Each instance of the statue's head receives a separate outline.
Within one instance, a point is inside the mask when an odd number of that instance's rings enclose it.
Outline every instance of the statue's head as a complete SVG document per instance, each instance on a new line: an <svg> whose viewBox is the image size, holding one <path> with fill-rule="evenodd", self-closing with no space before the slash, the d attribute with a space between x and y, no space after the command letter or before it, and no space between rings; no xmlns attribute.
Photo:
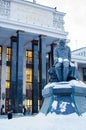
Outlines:
<svg viewBox="0 0 86 130"><path fill-rule="evenodd" d="M66 39L60 39L59 42L60 45L64 46L66 42Z"/></svg>

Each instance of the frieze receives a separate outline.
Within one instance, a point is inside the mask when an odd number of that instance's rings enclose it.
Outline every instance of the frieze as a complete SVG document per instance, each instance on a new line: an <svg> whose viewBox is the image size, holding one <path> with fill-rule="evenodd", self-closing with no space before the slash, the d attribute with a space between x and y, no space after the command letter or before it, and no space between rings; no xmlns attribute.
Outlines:
<svg viewBox="0 0 86 130"><path fill-rule="evenodd" d="M1 20L7 20L3 18L7 18L7 19L12 22L16 22L18 25L18 22L22 24L24 24L28 26L30 25L30 27L33 26L40 27L44 28L44 26L46 30L48 28L51 29L49 30L54 29L58 31L61 32L63 31L64 33L64 22L63 17L64 19L64 13L57 11L56 10L51 8L45 7L45 10L44 7L40 5L40 6L35 4L35 5L25 1L17 0L19 1L15 0L0 0L0 14Z"/></svg>

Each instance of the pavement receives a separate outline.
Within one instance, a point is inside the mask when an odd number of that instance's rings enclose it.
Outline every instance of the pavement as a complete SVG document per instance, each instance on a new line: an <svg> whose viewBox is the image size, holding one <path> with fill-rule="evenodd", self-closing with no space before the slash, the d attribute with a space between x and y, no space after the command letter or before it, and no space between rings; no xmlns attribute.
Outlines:
<svg viewBox="0 0 86 130"><path fill-rule="evenodd" d="M29 114L23 115L23 113L12 113L12 118L15 118L27 116L34 116L38 113L34 114ZM0 115L0 119L7 119L8 117L8 115L6 114L4 115Z"/></svg>

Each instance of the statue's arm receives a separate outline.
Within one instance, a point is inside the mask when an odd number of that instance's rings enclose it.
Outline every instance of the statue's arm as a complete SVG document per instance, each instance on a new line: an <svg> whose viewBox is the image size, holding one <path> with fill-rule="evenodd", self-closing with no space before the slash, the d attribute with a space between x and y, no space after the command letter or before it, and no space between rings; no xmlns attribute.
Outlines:
<svg viewBox="0 0 86 130"><path fill-rule="evenodd" d="M63 61L62 57L59 57L58 50L58 48L55 48L54 55L54 65L58 63L58 62L60 63L64 62Z"/></svg>
<svg viewBox="0 0 86 130"><path fill-rule="evenodd" d="M71 49L69 47L69 51L68 58L70 62L71 60Z"/></svg>
<svg viewBox="0 0 86 130"><path fill-rule="evenodd" d="M54 51L54 55L53 56L54 60L54 64L55 64L59 61L58 60L57 48L55 48Z"/></svg>

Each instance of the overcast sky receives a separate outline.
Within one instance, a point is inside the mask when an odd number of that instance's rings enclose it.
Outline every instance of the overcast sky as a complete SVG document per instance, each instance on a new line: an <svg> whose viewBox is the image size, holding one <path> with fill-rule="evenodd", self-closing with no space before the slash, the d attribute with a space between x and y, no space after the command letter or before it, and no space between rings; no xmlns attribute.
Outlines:
<svg viewBox="0 0 86 130"><path fill-rule="evenodd" d="M65 31L69 33L67 38L71 40L70 41L69 45L73 51L74 50L82 47L85 47L86 45L86 32L85 34L86 30L86 0L36 0L36 3L41 4L52 7L57 7L57 11L65 12L66 14L65 18L64 16L65 26ZM34 1L32 0L27 0L30 1Z"/></svg>

